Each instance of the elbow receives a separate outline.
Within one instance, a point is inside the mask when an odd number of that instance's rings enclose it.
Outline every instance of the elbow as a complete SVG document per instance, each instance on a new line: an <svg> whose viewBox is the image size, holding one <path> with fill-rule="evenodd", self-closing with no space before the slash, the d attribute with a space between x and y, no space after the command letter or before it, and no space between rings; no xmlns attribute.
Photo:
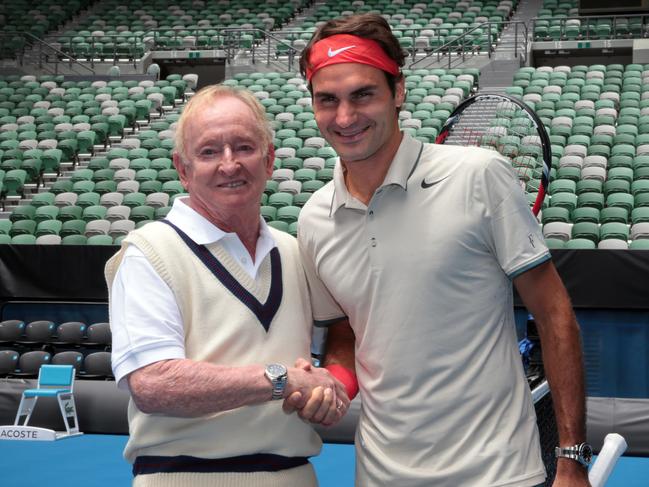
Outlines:
<svg viewBox="0 0 649 487"><path fill-rule="evenodd" d="M146 414L154 414L162 412L160 409L159 399L160 395L156 391L154 385L144 377L136 371L129 376L128 380L131 397L138 410Z"/></svg>

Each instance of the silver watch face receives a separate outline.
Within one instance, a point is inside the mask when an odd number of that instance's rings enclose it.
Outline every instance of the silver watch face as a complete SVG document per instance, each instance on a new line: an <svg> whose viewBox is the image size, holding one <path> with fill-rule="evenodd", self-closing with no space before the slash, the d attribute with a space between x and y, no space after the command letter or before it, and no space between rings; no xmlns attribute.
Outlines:
<svg viewBox="0 0 649 487"><path fill-rule="evenodd" d="M583 459L583 463L590 464L591 460L592 460L593 452L592 448L589 444L585 443L582 443L579 447L579 456Z"/></svg>
<svg viewBox="0 0 649 487"><path fill-rule="evenodd" d="M266 370L269 376L273 378L278 378L283 376L287 374L287 370L285 366L281 364L279 364L273 363L275 364L271 364L267 365Z"/></svg>

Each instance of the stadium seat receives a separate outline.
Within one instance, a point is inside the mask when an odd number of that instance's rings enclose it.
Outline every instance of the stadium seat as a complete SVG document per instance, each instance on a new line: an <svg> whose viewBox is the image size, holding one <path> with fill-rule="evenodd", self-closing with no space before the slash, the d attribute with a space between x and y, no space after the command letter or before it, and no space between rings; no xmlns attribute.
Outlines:
<svg viewBox="0 0 649 487"><path fill-rule="evenodd" d="M596 243L592 240L585 238L572 238L566 242L564 248L566 249L581 250L596 249L597 247Z"/></svg>
<svg viewBox="0 0 649 487"><path fill-rule="evenodd" d="M18 366L14 375L27 378L36 378L42 365L50 364L51 360L51 353L44 351L29 351L20 355L18 363Z"/></svg>
<svg viewBox="0 0 649 487"><path fill-rule="evenodd" d="M85 333L87 328L86 324L78 321L70 321L59 324L56 330L56 337L53 341L54 346L76 346L81 344L85 337Z"/></svg>
<svg viewBox="0 0 649 487"><path fill-rule="evenodd" d="M24 321L20 320L12 319L0 321L0 345L5 346L10 346L20 339L24 333L25 325Z"/></svg>
<svg viewBox="0 0 649 487"><path fill-rule="evenodd" d="M86 346L110 348L112 337L109 322L101 322L89 325L86 332L87 336Z"/></svg>
<svg viewBox="0 0 649 487"><path fill-rule="evenodd" d="M96 380L113 378L111 364L111 355L109 352L101 351L99 352L94 352L85 356L83 367L83 373L80 377L87 379L96 379Z"/></svg>
<svg viewBox="0 0 649 487"><path fill-rule="evenodd" d="M10 377L15 371L18 364L19 353L14 350L7 350L0 350L0 377Z"/></svg>
<svg viewBox="0 0 649 487"><path fill-rule="evenodd" d="M69 351L65 351L59 352L53 355L51 363L53 365L69 365L74 368L75 374L79 373L83 366L84 354L78 351Z"/></svg>

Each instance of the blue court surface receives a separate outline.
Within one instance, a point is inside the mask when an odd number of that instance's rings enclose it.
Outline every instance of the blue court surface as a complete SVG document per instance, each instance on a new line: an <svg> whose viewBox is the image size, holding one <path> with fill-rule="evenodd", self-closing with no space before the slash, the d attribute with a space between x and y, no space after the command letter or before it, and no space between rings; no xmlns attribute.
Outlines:
<svg viewBox="0 0 649 487"><path fill-rule="evenodd" d="M0 441L0 486L5 487L41 487L46 485L72 487L109 487L130 485L131 477L129 465L123 460L121 453L126 441L126 436L100 435L85 435L81 437L62 440L56 442ZM321 487L352 487L354 474L354 453L352 445L340 445L326 444L320 457L313 459ZM649 458L622 457L618 464L616 470L607 483L607 487L647 487L649 483Z"/></svg>

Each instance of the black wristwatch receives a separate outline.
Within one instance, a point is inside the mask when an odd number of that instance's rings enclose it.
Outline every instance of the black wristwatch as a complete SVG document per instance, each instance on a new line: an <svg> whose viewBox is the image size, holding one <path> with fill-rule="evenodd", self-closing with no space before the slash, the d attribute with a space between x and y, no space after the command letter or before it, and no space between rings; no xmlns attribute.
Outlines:
<svg viewBox="0 0 649 487"><path fill-rule="evenodd" d="M558 458L568 458L576 461L586 467L590 464L593 454L592 446L584 442L570 447L555 447L555 456Z"/></svg>

